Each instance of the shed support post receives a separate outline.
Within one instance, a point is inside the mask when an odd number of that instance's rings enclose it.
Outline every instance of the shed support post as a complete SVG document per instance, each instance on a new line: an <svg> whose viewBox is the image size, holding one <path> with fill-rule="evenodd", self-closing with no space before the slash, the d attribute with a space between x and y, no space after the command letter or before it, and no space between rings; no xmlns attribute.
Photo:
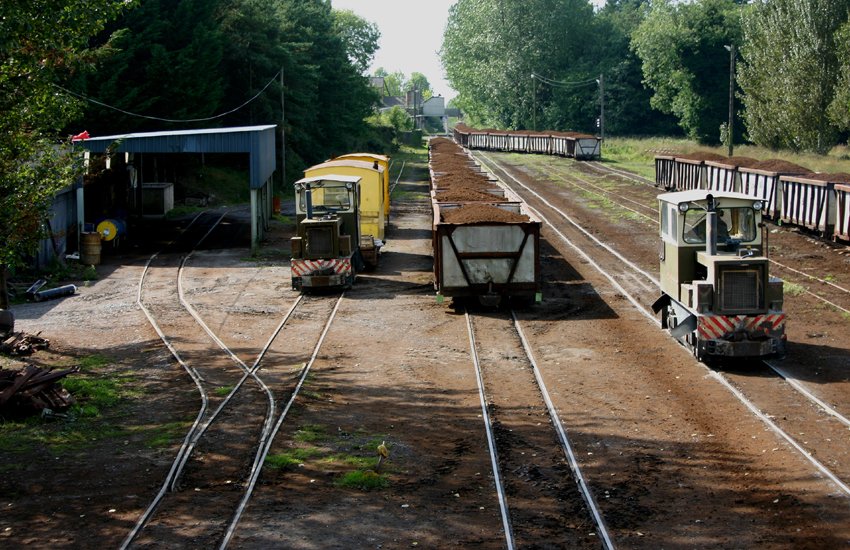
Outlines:
<svg viewBox="0 0 850 550"><path fill-rule="evenodd" d="M259 246L259 233L258 214L259 216L258 207L258 198L257 196L258 190L252 188L250 191L250 206L251 228L251 249L253 253Z"/></svg>
<svg viewBox="0 0 850 550"><path fill-rule="evenodd" d="M85 209L84 198L84 189L82 181L78 181L76 185L76 205L77 227L77 252L81 252L81 237L84 226Z"/></svg>

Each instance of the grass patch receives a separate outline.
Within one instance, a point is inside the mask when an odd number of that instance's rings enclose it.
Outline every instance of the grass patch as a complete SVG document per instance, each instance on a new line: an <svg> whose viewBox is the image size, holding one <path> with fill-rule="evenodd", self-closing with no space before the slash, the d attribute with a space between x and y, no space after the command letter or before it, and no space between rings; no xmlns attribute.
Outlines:
<svg viewBox="0 0 850 550"><path fill-rule="evenodd" d="M347 473L340 477L336 482L336 486L367 491L385 488L389 486L389 479L383 474L376 473L372 470L359 470Z"/></svg>
<svg viewBox="0 0 850 550"><path fill-rule="evenodd" d="M218 396L219 397L224 397L226 396L233 390L234 386L230 385L232 386L227 386L219 387L213 390L214 395Z"/></svg>
<svg viewBox="0 0 850 550"><path fill-rule="evenodd" d="M181 218L188 215L198 213L207 209L199 206L176 205L165 214L165 219L171 220Z"/></svg>
<svg viewBox="0 0 850 550"><path fill-rule="evenodd" d="M0 424L0 452L8 453L23 452L30 450L40 439L40 430L45 423L39 418L29 418L21 421L6 421Z"/></svg>
<svg viewBox="0 0 850 550"><path fill-rule="evenodd" d="M66 411L62 411L63 417L47 419L37 415L20 420L6 421L0 424L0 451L8 453L22 453L42 449L55 455L86 448L96 441L126 436L130 432L120 423L120 411L112 413L109 419L103 419L104 411L118 408L125 399L141 395L134 387L134 378L131 373L98 372L112 366L112 359L95 353L78 359L73 362L81 367L81 371L61 379L61 385L70 392L77 402Z"/></svg>
<svg viewBox="0 0 850 550"><path fill-rule="evenodd" d="M289 470L311 459L321 456L322 451L314 447L307 448L296 448L284 453L280 453L267 456L265 460L265 464L274 469L279 470Z"/></svg>
<svg viewBox="0 0 850 550"><path fill-rule="evenodd" d="M324 395L318 391L302 389L302 391L298 394L307 399L314 400L322 400L324 397Z"/></svg>
<svg viewBox="0 0 850 550"><path fill-rule="evenodd" d="M322 441L321 447L307 445L266 457L265 464L270 468L281 471L291 470L305 463L312 462L312 467L329 472L337 472L341 470L352 470L339 475L334 482L337 486L360 490L373 490L389 486L389 480L386 475L376 470L378 466L377 446L385 441L382 436L355 437L362 442L349 447L352 436L341 432L334 444L325 427L318 425L304 425L295 432L294 440L301 442L309 442ZM352 452L345 452L347 446Z"/></svg>
<svg viewBox="0 0 850 550"><path fill-rule="evenodd" d="M80 358L77 362L82 371L95 370L108 366L111 362L110 358L104 355L98 354L94 354Z"/></svg>
<svg viewBox="0 0 850 550"><path fill-rule="evenodd" d="M319 425L306 425L301 427L295 432L294 439L299 442L316 442L327 438L327 431L325 426Z"/></svg>
<svg viewBox="0 0 850 550"><path fill-rule="evenodd" d="M79 373L72 374L62 380L62 386L72 394L77 402L70 410L70 414L76 417L91 418L100 416L103 410L114 407L123 399L132 395L129 389L135 378L129 374L100 374L95 372L111 364L111 359L102 355L91 355L79 359L77 363L81 369Z"/></svg>
<svg viewBox="0 0 850 550"><path fill-rule="evenodd" d="M373 457L367 457L349 454L335 454L324 459L324 462L331 463L342 464L356 468L359 470L374 470L377 464L377 456Z"/></svg>
<svg viewBox="0 0 850 550"><path fill-rule="evenodd" d="M147 447L155 449L168 447L174 442L185 436L192 421L176 421L146 429L146 436L145 443Z"/></svg>
<svg viewBox="0 0 850 550"><path fill-rule="evenodd" d="M784 280L783 285L783 292L785 296L792 296L794 297L802 295L806 293L806 289L802 285Z"/></svg>

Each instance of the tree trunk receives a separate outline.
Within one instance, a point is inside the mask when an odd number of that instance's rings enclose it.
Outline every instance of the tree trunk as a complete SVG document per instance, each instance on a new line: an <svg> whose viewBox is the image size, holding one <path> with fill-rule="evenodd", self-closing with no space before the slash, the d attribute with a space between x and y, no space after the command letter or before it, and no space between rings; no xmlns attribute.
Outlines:
<svg viewBox="0 0 850 550"><path fill-rule="evenodd" d="M0 309L9 309L9 302L7 282L7 266L3 264L0 264Z"/></svg>

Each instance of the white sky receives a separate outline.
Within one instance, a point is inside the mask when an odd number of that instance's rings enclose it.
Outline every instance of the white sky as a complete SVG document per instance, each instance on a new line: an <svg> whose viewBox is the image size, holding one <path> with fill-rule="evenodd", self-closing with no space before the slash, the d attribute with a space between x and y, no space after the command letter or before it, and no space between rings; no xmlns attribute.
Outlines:
<svg viewBox="0 0 850 550"><path fill-rule="evenodd" d="M377 25L381 33L378 50L369 71L370 75L377 67L382 67L389 72L402 71L407 77L413 72L420 72L426 76L435 95L443 95L448 100L456 95L443 77L443 71L439 58L439 52L448 15L448 9L456 0L332 0L333 7L337 9L349 9L366 20Z"/></svg>

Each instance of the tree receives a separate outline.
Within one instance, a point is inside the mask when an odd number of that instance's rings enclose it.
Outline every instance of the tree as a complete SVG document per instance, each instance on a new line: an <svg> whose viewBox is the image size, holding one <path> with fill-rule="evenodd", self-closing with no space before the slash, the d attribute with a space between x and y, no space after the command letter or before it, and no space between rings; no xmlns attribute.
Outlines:
<svg viewBox="0 0 850 550"><path fill-rule="evenodd" d="M729 56L723 46L740 43L740 6L732 0L698 0L692 3L679 3L672 0L653 0L649 13L633 33L632 48L642 61L644 81L654 92L651 101L652 107L675 116L689 137L703 143L719 144L721 124L728 119Z"/></svg>
<svg viewBox="0 0 850 550"><path fill-rule="evenodd" d="M93 63L101 52L88 47L89 38L102 30L107 21L117 16L128 4L119 0L45 0L35 3L22 0L10 0L0 3L0 221L0 308L8 308L6 274L8 269L21 264L23 256L34 251L42 234L41 225L58 190L72 183L80 171L80 154L71 150L67 142L63 145L58 133L78 109L77 103L54 86L82 64Z"/></svg>
<svg viewBox="0 0 850 550"><path fill-rule="evenodd" d="M430 84L425 75L419 72L412 72L409 79L405 82L405 90L409 91L415 88L422 94L423 100L426 100L433 96L433 92Z"/></svg>
<svg viewBox="0 0 850 550"><path fill-rule="evenodd" d="M796 150L807 150L824 153L835 143L838 129L830 118L830 112L838 122L836 109L845 93L840 93L836 101L836 86L839 76L839 63L836 33L848 18L850 0L757 0L744 17L744 36L738 73L738 80L743 92L744 116L749 138L758 144L770 147L786 147Z"/></svg>
<svg viewBox="0 0 850 550"><path fill-rule="evenodd" d="M378 48L378 44L381 34L376 24L367 21L350 10L334 10L334 29L344 43L349 60L360 73L364 74L370 65Z"/></svg>
<svg viewBox="0 0 850 550"><path fill-rule="evenodd" d="M406 76L400 71L396 71L392 73L387 72L383 67L380 67L373 72L374 76L384 78L386 93L389 97L398 97L404 95Z"/></svg>
<svg viewBox="0 0 850 550"><path fill-rule="evenodd" d="M111 41L109 58L73 83L74 88L111 106L132 113L139 113L152 117L182 120L209 117L217 112L224 94L225 77L215 70L222 62L227 45L218 18L223 0L146 0L114 22L99 38L99 42ZM85 116L87 127L93 135L169 128L168 124L160 120L142 118L90 103Z"/></svg>
<svg viewBox="0 0 850 550"><path fill-rule="evenodd" d="M80 123L101 133L116 134L130 131L265 124L282 124L286 132L286 181L297 179L304 167L353 148L367 135L366 119L377 99L359 68L352 63L365 63L370 49L365 41L353 51L343 35L347 28L325 0L147 0L137 9L131 11L104 32L102 40L113 33L112 56L107 64L74 81L76 91L127 113L90 105ZM283 71L283 91L279 83ZM160 119L178 120L172 124ZM280 95L284 96L285 114Z"/></svg>
<svg viewBox="0 0 850 550"><path fill-rule="evenodd" d="M846 22L837 30L835 42L837 47L838 63L838 81L835 90L835 95L829 107L830 120L841 130L850 130L850 22Z"/></svg>
<svg viewBox="0 0 850 550"><path fill-rule="evenodd" d="M678 127L676 118L652 108L650 101L653 93L643 85L643 79L641 61L630 47L631 36L646 15L649 7L649 0L609 0L594 18L594 40L589 51L590 57L599 60L595 73L604 75L605 113L605 131L607 135L668 135L679 134L683 131Z"/></svg>
<svg viewBox="0 0 850 550"><path fill-rule="evenodd" d="M530 127L537 111L554 122L570 125L588 117L576 113L587 105L587 90L577 102L574 94L535 87L531 75L537 73L554 80L593 81L594 75L588 72L588 63L582 60L582 50L591 37L592 5L586 0L532 0L520 3L501 0L459 0L450 9L441 51L441 58L449 81L458 94L456 103L464 110L472 124L517 128ZM589 125L591 120L584 120L582 124Z"/></svg>

